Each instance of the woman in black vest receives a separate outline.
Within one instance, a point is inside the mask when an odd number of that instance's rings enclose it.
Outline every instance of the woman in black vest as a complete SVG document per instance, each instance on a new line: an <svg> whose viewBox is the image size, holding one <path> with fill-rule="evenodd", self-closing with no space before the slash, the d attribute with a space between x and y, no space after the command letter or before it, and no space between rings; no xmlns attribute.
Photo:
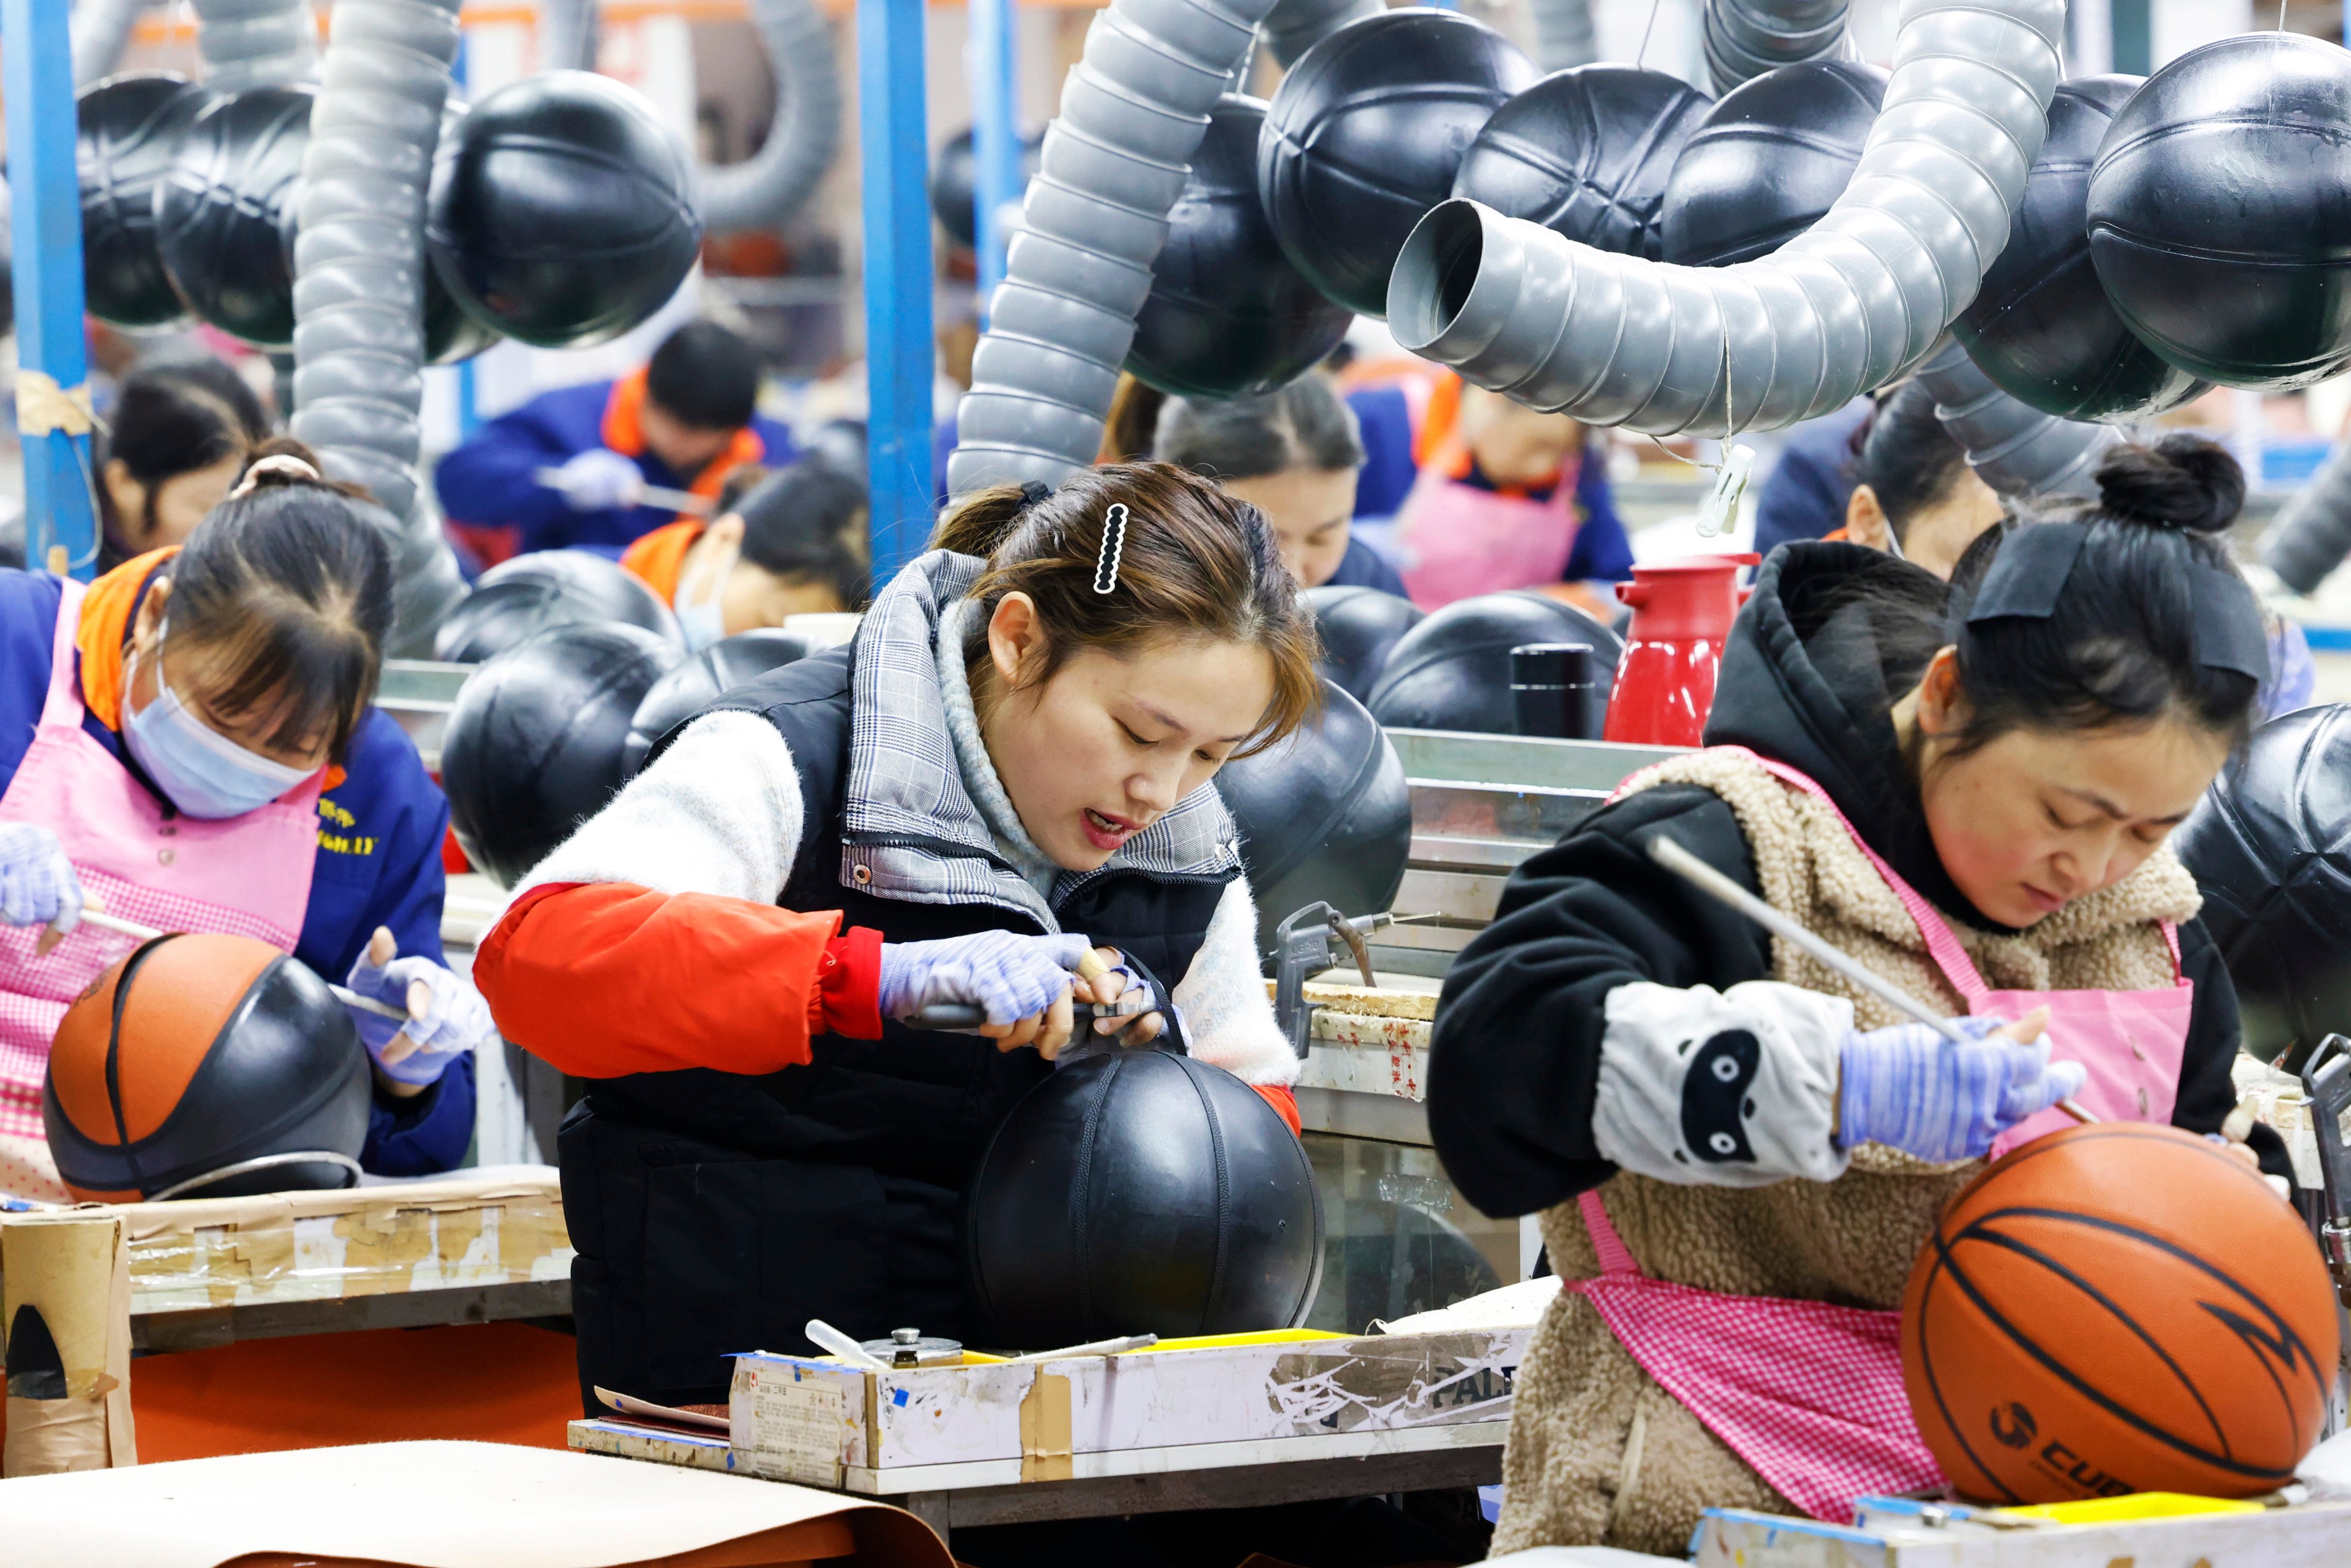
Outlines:
<svg viewBox="0 0 2351 1568"><path fill-rule="evenodd" d="M1175 1029L1191 1052L1258 1086L1295 1127L1293 1058L1276 1027L1257 967L1256 918L1228 816L1209 781L1219 765L1286 736L1316 703L1312 626L1259 510L1164 464L1089 469L1050 494L1040 485L982 492L946 517L926 553L883 589L852 645L774 671L672 733L637 779L532 873L480 950L474 972L507 1038L589 1083L559 1145L582 1381L669 1403L725 1400L732 1352L805 1350L802 1324L819 1316L862 1338L909 1324L957 1338L978 1338L955 1245L959 1192L990 1131L1071 1038L1071 1004L1148 988L1124 1041ZM910 1030L896 1021L941 1000L982 1005L987 1037ZM1090 944L1119 966L1092 982L1074 974Z"/></svg>

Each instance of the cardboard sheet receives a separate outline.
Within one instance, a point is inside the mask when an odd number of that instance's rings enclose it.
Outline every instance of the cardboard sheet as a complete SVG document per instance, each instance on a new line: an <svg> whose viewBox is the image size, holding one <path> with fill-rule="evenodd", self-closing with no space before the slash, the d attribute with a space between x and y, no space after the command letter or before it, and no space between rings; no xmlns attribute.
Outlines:
<svg viewBox="0 0 2351 1568"><path fill-rule="evenodd" d="M882 1568L950 1568L951 1560L935 1534L906 1512L805 1489L566 1452L492 1444L415 1442L233 1457L0 1482L0 1519L5 1520L8 1568L208 1568L267 1552L310 1561L347 1559L412 1568L630 1568L670 1559L691 1564L695 1554L815 1520L838 1519L847 1525L861 1563ZM727 1552L726 1563L773 1561Z"/></svg>
<svg viewBox="0 0 2351 1568"><path fill-rule="evenodd" d="M57 1345L65 1375L67 1399L35 1405L12 1400L7 1469L136 1465L136 1449L130 1395L130 1279L124 1223L113 1211L75 1209L20 1216L0 1236L0 1260L5 1260L5 1280L0 1280L0 1324L14 1324L20 1305L37 1309Z"/></svg>

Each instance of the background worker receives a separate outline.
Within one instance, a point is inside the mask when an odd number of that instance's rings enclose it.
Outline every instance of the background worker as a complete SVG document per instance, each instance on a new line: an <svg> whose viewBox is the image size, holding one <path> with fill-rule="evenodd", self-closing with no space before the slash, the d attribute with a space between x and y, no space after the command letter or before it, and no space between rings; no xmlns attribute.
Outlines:
<svg viewBox="0 0 2351 1568"><path fill-rule="evenodd" d="M486 423L439 462L434 486L454 533L488 565L522 551L582 547L616 559L631 542L675 518L675 510L640 503L648 485L716 499L730 471L743 464L782 465L796 455L788 430L756 413L763 367L756 347L716 323L697 319L671 333L644 367L622 378L552 390Z"/></svg>
<svg viewBox="0 0 2351 1568"><path fill-rule="evenodd" d="M1405 584L1393 567L1351 531L1364 454L1354 415L1326 377L1310 372L1272 393L1226 400L1166 399L1158 414L1150 455L1207 478L1227 494L1257 506L1273 529L1284 562L1303 587L1366 586L1405 598Z"/></svg>
<svg viewBox="0 0 2351 1568"><path fill-rule="evenodd" d="M237 480L251 453L270 433L261 402L233 367L215 358L141 367L122 383L102 434L98 463L101 537L98 570L105 572L132 556L183 542Z"/></svg>
<svg viewBox="0 0 2351 1568"><path fill-rule="evenodd" d="M1766 559L1725 652L1705 749L1636 774L1611 803L1514 872L1496 915L1447 975L1434 1031L1427 1101L1436 1148L1467 1197L1489 1215L1537 1213L1564 1291L1528 1344L1516 1394L1495 1555L1552 1543L1679 1552L1706 1506L1795 1512L1787 1489L1834 1470L1853 1491L1899 1490L1859 1389L1900 1386L1894 1333L1853 1351L1831 1388L1777 1350L1864 1309L1891 1314L1935 1217L1990 1155L2066 1123L2054 1102L2073 1094L2095 1115L2218 1134L2235 1104L2238 1008L2216 946L2195 919L2200 895L2165 842L2249 731L2268 662L2260 608L2219 536L2243 496L2237 465L2211 443L2179 435L2109 453L2097 474L2102 497L1976 540L1950 580L1848 543L1794 543ZM1800 954L1648 858L1668 838L1971 1034L1958 1045ZM1575 1284L1600 1275L1606 1263L1715 1296L1605 1320ZM1850 1442L1725 1440L1723 1410L1801 1406L1844 1422ZM2235 1155L2288 1175L2283 1142L2259 1126ZM1700 1324L1734 1314L1753 1342L1728 1359Z"/></svg>
<svg viewBox="0 0 2351 1568"><path fill-rule="evenodd" d="M370 1013L352 1012L373 1064L374 1102L361 1166L384 1175L423 1174L456 1166L472 1139L475 1096L471 1050L491 1029L482 998L440 961L446 803L402 730L371 705L392 605L390 549L343 487L321 480L305 448L283 439L267 444L246 479L179 546L136 557L88 586L37 572L0 570L0 1192L66 1200L46 1145L40 1096L50 1041L69 1001L137 944L79 920L86 900L148 925L258 936L363 995L404 1007L413 981L430 987L430 1008L404 1031L420 1048L383 1061L402 1026ZM396 956L371 963L369 946L387 931Z"/></svg>
<svg viewBox="0 0 2351 1568"><path fill-rule="evenodd" d="M822 462L805 460L777 471L739 469L721 493L715 520L682 518L638 539L622 555L621 565L642 580L675 610L689 647L697 651L722 639L761 627L778 627L792 614L859 609L868 597L866 539L867 498L863 484Z"/></svg>

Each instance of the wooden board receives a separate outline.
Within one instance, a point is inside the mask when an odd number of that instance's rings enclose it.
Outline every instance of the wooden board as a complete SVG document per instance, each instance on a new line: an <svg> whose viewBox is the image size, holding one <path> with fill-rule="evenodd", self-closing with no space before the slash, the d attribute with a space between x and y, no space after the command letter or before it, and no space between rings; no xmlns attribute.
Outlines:
<svg viewBox="0 0 2351 1568"><path fill-rule="evenodd" d="M2120 1523L2003 1529L1960 1521L1940 1529L1889 1525L1848 1529L1743 1511L1708 1511L1694 1542L1696 1568L2341 1568L2351 1562L2351 1504L2338 1503Z"/></svg>

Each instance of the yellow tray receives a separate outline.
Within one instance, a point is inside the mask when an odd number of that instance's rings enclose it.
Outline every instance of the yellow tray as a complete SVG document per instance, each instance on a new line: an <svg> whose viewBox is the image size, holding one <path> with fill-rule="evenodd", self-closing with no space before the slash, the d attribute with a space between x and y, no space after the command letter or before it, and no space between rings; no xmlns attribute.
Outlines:
<svg viewBox="0 0 2351 1568"><path fill-rule="evenodd" d="M2175 1517L2264 1511L2264 1504L2253 1501L2227 1500L2168 1492L2151 1492L2053 1504L2012 1507L1995 1511L1999 1516L2029 1518L2064 1524L2115 1523Z"/></svg>

